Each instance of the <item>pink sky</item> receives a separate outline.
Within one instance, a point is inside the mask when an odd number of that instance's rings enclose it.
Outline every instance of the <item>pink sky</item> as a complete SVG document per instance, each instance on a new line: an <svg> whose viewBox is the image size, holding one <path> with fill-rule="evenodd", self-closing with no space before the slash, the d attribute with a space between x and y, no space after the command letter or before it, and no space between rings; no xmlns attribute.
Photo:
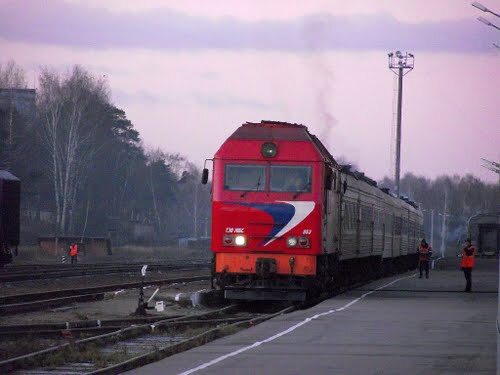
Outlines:
<svg viewBox="0 0 500 375"><path fill-rule="evenodd" d="M97 75L106 75L112 91L113 102L125 111L140 132L145 145L185 154L198 165L214 154L220 144L241 122L268 119L303 123L327 143L334 156L343 156L359 165L365 173L377 179L389 174L391 128L393 105L393 75L387 67L387 52L399 48L416 54L415 69L404 78L402 170L433 177L442 174L471 173L487 181L498 182L497 175L481 167L480 157L500 161L500 53L491 43L500 41L500 34L474 20L479 15L495 20L462 1L266 1L148 1L85 1L17 2L0 0L0 63L13 58L33 76L40 66L49 65L63 72L74 64L81 64ZM325 115L331 115L335 120L329 129ZM498 2L484 1L487 6L498 8Z"/></svg>

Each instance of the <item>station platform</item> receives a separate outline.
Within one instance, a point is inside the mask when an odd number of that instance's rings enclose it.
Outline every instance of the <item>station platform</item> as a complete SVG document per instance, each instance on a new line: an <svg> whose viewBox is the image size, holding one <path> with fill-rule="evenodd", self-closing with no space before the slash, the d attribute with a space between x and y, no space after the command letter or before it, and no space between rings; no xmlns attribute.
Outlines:
<svg viewBox="0 0 500 375"><path fill-rule="evenodd" d="M278 317L254 327L126 373L128 374L215 374L288 374L497 374L498 259L477 259L472 276L472 293L464 293L465 280L457 259L446 259L438 262L429 279L418 279L418 273L412 272L376 281L325 301L309 309L298 311Z"/></svg>

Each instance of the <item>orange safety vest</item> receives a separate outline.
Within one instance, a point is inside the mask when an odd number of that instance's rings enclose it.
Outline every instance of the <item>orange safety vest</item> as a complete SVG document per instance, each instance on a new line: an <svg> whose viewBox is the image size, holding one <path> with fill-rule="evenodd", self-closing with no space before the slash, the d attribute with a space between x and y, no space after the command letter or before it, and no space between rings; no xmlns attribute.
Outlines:
<svg viewBox="0 0 500 375"><path fill-rule="evenodd" d="M473 268L475 264L475 259L476 249L473 245L468 248L464 248L463 250L461 262L461 268ZM465 251L468 249L472 250L472 254L471 255L467 255Z"/></svg>
<svg viewBox="0 0 500 375"><path fill-rule="evenodd" d="M77 256L78 252L78 245L76 244L70 246L70 256Z"/></svg>
<svg viewBox="0 0 500 375"><path fill-rule="evenodd" d="M430 258L429 257L430 246L425 247L421 245L420 245L418 250L419 254L419 260L422 261L426 261Z"/></svg>

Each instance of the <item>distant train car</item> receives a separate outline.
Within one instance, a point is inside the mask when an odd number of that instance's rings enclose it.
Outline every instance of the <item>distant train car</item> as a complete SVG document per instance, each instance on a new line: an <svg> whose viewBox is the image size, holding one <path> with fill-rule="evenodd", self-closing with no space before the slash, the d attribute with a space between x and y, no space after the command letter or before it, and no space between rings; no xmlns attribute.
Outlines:
<svg viewBox="0 0 500 375"><path fill-rule="evenodd" d="M499 254L500 248L500 213L482 213L471 217L468 222L468 235L478 248L478 254L481 256L494 256Z"/></svg>
<svg viewBox="0 0 500 375"><path fill-rule="evenodd" d="M247 123L238 128L222 145L213 158L212 234L211 250L214 254L213 277L228 299L303 301L322 290L341 284L351 284L368 276L375 277L388 272L407 270L416 266L416 250L422 235L422 214L414 203L394 197L386 190L379 189L374 181L337 163L321 142L302 125L268 121L259 123ZM207 182L208 170L203 170L203 183Z"/></svg>
<svg viewBox="0 0 500 375"><path fill-rule="evenodd" d="M17 246L19 245L20 227L20 180L9 172L0 169L0 267L8 263L12 262L12 250L17 254Z"/></svg>

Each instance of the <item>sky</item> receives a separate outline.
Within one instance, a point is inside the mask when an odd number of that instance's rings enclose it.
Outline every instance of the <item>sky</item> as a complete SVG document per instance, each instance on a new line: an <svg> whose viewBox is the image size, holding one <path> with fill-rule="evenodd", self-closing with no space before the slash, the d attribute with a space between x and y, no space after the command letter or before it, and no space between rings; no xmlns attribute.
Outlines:
<svg viewBox="0 0 500 375"><path fill-rule="evenodd" d="M183 154L201 168L205 158L211 158L225 139L241 124L247 121L274 120L304 124L326 144L334 156L354 163L369 176L378 179L391 174L391 135L394 123L396 75L388 69L387 52L399 50L415 54L415 68L404 77L402 131L402 174L410 172L432 178L444 174L473 174L486 181L497 182L499 176L482 167L481 158L500 161L500 51L492 43L500 43L500 32L477 21L478 15L500 24L500 19L471 7L470 1L450 0L342 0L309 1L293 0L145 1L125 0L0 0L0 64L12 59L25 68L31 86L36 86L36 77L41 67L48 66L65 73L75 64L80 64L98 77L105 77L111 89L113 103L124 110L140 133L145 146ZM500 1L484 0L482 4L499 13Z"/></svg>

